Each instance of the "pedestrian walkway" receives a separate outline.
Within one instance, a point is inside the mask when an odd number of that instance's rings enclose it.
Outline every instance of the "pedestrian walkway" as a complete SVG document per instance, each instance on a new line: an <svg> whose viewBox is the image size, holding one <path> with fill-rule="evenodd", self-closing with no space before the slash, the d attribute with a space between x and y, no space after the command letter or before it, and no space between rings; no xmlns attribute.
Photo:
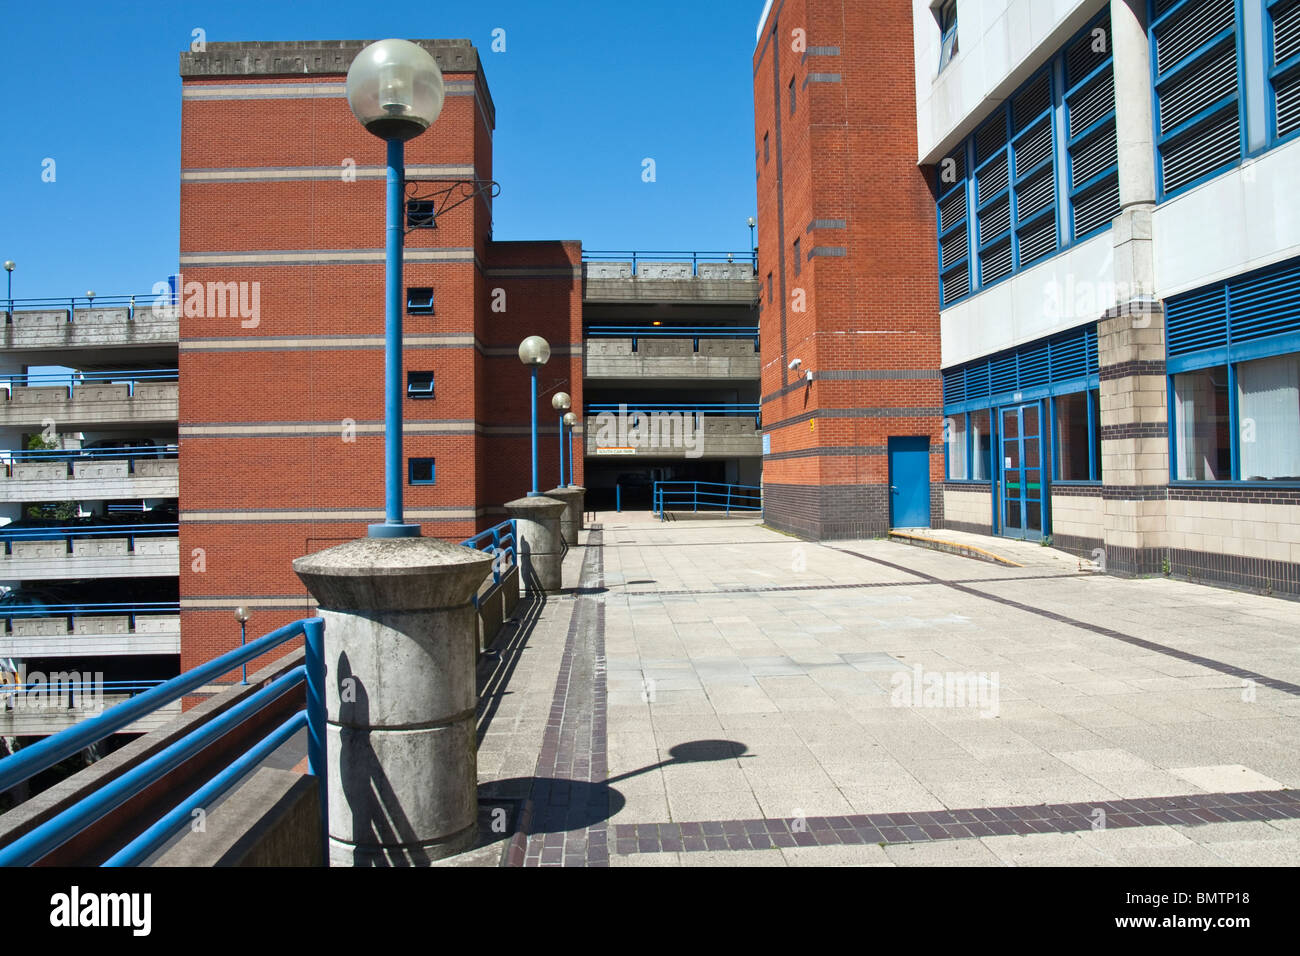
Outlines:
<svg viewBox="0 0 1300 956"><path fill-rule="evenodd" d="M1015 568L882 540L811 544L775 532L750 519L660 523L604 512L564 561L567 592L530 607L485 669L479 760L485 846L453 864L574 865L1036 865L1290 864L1300 859L1300 781L1300 624L1295 603L1161 579L1123 579L1079 571L1076 562L1045 559Z"/></svg>

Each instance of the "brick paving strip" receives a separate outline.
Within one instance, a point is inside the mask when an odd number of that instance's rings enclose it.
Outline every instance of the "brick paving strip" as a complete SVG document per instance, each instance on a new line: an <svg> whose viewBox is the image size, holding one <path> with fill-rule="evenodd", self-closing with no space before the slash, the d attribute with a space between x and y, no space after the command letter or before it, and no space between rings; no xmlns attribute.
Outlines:
<svg viewBox="0 0 1300 956"><path fill-rule="evenodd" d="M1231 676L1250 680L1259 685L1294 696L1300 696L1300 685L1263 675L1256 672L1120 632L1116 630L1078 620L1065 615L992 594L958 581L947 580L910 568L843 548L830 549L921 578L927 583L947 587L972 596L988 600L1077 628ZM996 584L999 579L988 579L987 583Z"/></svg>
<svg viewBox="0 0 1300 956"><path fill-rule="evenodd" d="M1280 791L1204 794L1098 802L844 816L667 823L616 824L614 852L620 856L642 853L757 850L803 846L915 844L1017 834L1054 833L1169 825L1194 826L1228 822L1300 819L1300 791Z"/></svg>
<svg viewBox="0 0 1300 956"><path fill-rule="evenodd" d="M534 779L506 855L506 866L609 866L607 823L610 811L607 777L607 730L604 631L604 603L592 596L603 587L602 533L598 524L588 534L581 573L543 741L536 765Z"/></svg>

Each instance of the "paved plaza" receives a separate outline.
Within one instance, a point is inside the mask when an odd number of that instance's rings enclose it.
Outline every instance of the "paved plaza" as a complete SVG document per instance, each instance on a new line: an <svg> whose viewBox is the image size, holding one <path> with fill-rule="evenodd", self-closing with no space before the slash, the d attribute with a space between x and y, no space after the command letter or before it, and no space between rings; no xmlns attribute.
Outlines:
<svg viewBox="0 0 1300 956"><path fill-rule="evenodd" d="M808 543L772 531L749 519L656 521L643 514L602 513L565 557L565 593L526 603L481 669L479 776L485 845L458 862L521 865L1277 865L1300 859L1300 777L1300 608L1293 602L1158 578L1132 580L1096 574L1070 555L1035 545L980 538L982 545L1021 568L880 540Z"/></svg>

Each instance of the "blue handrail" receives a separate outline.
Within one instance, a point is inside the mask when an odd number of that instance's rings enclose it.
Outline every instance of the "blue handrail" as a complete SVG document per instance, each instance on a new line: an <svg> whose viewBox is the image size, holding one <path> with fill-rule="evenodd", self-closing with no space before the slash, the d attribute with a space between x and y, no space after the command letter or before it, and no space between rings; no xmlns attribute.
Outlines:
<svg viewBox="0 0 1300 956"><path fill-rule="evenodd" d="M728 516L733 511L762 511L762 487L708 482L684 481L659 481L653 485L652 512L666 521L669 508L673 506L681 506L681 510L699 511L701 507L723 509Z"/></svg>
<svg viewBox="0 0 1300 956"><path fill-rule="evenodd" d="M691 339L694 351L699 352L700 339L752 339L756 353L760 346L758 327L717 326L649 327L645 326L589 326L584 334L590 338L612 337L631 338L633 352L638 350L639 338Z"/></svg>
<svg viewBox="0 0 1300 956"><path fill-rule="evenodd" d="M692 275L698 276L698 268L701 261L712 263L748 263L755 271L757 267L757 255L753 249L745 252L723 251L609 251L583 250L583 262L631 262L633 274L637 274L637 266L639 261L692 263Z"/></svg>
<svg viewBox="0 0 1300 956"><path fill-rule="evenodd" d="M517 525L515 519L509 519L461 542L462 546L467 547L493 555L494 559L492 566L493 586L483 596L484 600L490 597L501 584L503 576L518 563L517 544ZM479 604L479 598L477 594L472 600L476 608Z"/></svg>
<svg viewBox="0 0 1300 956"><path fill-rule="evenodd" d="M630 416L643 413L679 413L689 415L739 417L753 416L757 425L761 425L761 413L762 407L760 403L714 403L692 404L662 403L586 403L585 414L589 417L603 413L624 414Z"/></svg>
<svg viewBox="0 0 1300 956"><path fill-rule="evenodd" d="M61 526L10 528L6 526L0 526L0 540L8 541L21 540L50 540L92 537L127 537L157 535L170 535L178 533L178 523L156 523L150 524L94 525L90 526Z"/></svg>
<svg viewBox="0 0 1300 956"><path fill-rule="evenodd" d="M134 318L137 307L150 309L161 296L150 294L95 296L93 300L85 296L78 296L35 298L13 298L5 300L7 312L12 313L18 309L26 311L41 311L64 310L70 312L99 308L114 308L127 307L129 317Z"/></svg>
<svg viewBox="0 0 1300 956"><path fill-rule="evenodd" d="M142 369L81 372L77 371L57 373L20 373L0 376L0 385L60 384L65 382L70 385L144 381L176 381L178 377L178 369Z"/></svg>
<svg viewBox="0 0 1300 956"><path fill-rule="evenodd" d="M306 683L306 711L280 727L246 754L264 756L305 723L308 729L309 772L319 777L322 810L328 803L325 791L323 618L310 618L287 625L111 708L103 714L47 738L0 761L0 793L242 665L301 635L306 641L306 662L282 675L272 683L4 847L0 849L0 866L31 865L136 795L298 684ZM164 843L187 818L193 805L187 799L106 863L113 866L139 863ZM199 791L210 798L234 785L252 765L242 756Z"/></svg>
<svg viewBox="0 0 1300 956"><path fill-rule="evenodd" d="M12 450L0 450L0 458L14 462L66 461L99 459L175 458L178 454L178 445L174 444L148 445L101 448L59 448Z"/></svg>

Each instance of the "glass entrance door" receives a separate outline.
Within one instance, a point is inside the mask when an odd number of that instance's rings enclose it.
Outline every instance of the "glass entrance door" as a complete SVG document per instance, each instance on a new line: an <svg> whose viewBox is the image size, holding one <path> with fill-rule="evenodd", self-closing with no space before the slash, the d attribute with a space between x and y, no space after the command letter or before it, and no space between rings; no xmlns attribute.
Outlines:
<svg viewBox="0 0 1300 956"><path fill-rule="evenodd" d="M1039 402L1001 409L1001 441L1002 459L1001 514L1002 534L1009 537L1037 540L1042 537L1043 518L1042 439L1042 417Z"/></svg>

